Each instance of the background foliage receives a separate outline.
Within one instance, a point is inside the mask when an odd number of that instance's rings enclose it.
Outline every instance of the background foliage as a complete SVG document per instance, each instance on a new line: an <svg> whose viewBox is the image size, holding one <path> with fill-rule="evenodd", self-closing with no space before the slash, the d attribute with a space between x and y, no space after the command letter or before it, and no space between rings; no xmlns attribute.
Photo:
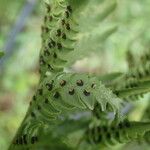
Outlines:
<svg viewBox="0 0 150 150"><path fill-rule="evenodd" d="M5 59L4 67L0 66L0 118L1 116L0 125L0 149L4 150L8 148L9 144L26 112L29 102L34 92L39 79L38 68L38 59L40 47L40 37L41 29L40 27L42 23L43 5L41 1L36 1L36 4L32 13L26 21L25 26L20 33L16 38L15 46L11 50L11 56ZM87 57L75 63L72 67L73 70L80 72L94 72L100 74L108 73L114 71L126 71L128 65L126 62L126 52L130 49L135 55L139 55L144 50L149 48L150 34L149 22L150 4L150 0L120 0L117 7L116 11L105 22L101 30L105 30L105 25L109 26L118 25L118 30L106 41L101 49L97 51L96 55L92 53L90 57ZM26 2L25 0L20 1L16 0L11 0L3 1L5 0L0 0L0 49L4 48L7 41L10 33L14 26L14 25L18 18L20 13L24 6ZM147 94L142 100L134 104L130 117L134 120L139 120L141 117L146 104L149 97ZM124 147L124 149L138 149L136 145L130 144Z"/></svg>

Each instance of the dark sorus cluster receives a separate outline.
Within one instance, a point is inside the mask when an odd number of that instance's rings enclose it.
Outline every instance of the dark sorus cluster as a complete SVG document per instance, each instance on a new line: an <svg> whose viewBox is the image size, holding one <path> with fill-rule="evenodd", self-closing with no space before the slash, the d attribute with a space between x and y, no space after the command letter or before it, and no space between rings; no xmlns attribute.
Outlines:
<svg viewBox="0 0 150 150"><path fill-rule="evenodd" d="M38 143L38 137L36 136L32 136L30 139L30 141L27 135L25 134L23 135L18 137L14 140L13 144L16 145L22 145L35 144L37 141Z"/></svg>

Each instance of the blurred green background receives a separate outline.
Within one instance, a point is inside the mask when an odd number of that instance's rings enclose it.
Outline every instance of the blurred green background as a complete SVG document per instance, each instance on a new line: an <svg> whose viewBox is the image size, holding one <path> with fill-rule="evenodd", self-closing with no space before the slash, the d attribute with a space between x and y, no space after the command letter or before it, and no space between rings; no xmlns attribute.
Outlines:
<svg viewBox="0 0 150 150"><path fill-rule="evenodd" d="M39 78L38 67L38 58L40 49L41 39L40 39L42 20L43 22L44 6L42 0L0 0L0 50L4 50L5 54L0 64L0 150L6 150L27 110L28 104L36 88L37 83ZM118 5L116 10L109 18L109 24L116 24L118 28L117 32L112 35L103 45L102 49L98 50L97 55L93 54L89 57L87 57L82 60L76 62L72 67L73 70L80 72L90 72L100 74L108 73L114 71L126 71L127 67L126 58L126 53L129 49L138 56L140 53L149 47L150 39L150 15L150 0L118 0ZM21 29L17 32L15 32L11 38L11 35L15 29L19 29L21 25ZM22 24L16 28L16 23L18 26L18 22ZM12 43L7 42L10 40L15 41ZM10 44L9 49L7 46ZM26 15L23 18L22 15ZM8 51L6 51L7 47Z"/></svg>

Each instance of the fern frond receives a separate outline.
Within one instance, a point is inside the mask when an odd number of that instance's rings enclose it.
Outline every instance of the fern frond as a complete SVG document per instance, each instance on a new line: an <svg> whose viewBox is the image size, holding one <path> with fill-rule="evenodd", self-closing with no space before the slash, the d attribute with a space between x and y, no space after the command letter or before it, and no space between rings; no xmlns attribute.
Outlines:
<svg viewBox="0 0 150 150"><path fill-rule="evenodd" d="M46 3L47 10L42 28L42 45L40 55L40 66L41 78L37 89L30 103L30 105L26 115L9 149L10 150L25 150L30 149L34 150L47 149L53 149L70 150L74 149L65 141L72 134L80 129L82 133L81 139L77 140L79 143L83 141L92 145L104 146L106 147L116 145L120 143L127 143L131 141L141 139L149 141L150 135L150 122L136 122L122 121L122 116L121 112L122 104L122 99L126 99L135 97L136 99L143 94L150 92L150 55L149 51L142 56L141 59L140 65L136 67L134 61L131 62L131 69L126 73L115 73L104 75L104 76L74 73L68 73L64 72L64 68L69 66L77 60L90 53L101 49L102 45L110 35L112 35L117 29L117 25L110 26L104 29L103 27L106 25L105 19L109 17L116 8L117 5L116 0L91 0L49 0L49 3ZM75 120L71 118L77 112L81 114L88 113L87 117ZM112 112L115 118L107 119L109 112ZM109 5L105 6L105 2L109 2ZM144 115L145 117L149 117L148 115ZM130 59L132 57L129 53ZM90 127L87 129L88 124Z"/></svg>
<svg viewBox="0 0 150 150"><path fill-rule="evenodd" d="M63 67L66 62L67 61L63 59L63 55L73 50L74 48L76 33L77 33L76 28L77 24L75 20L73 19L72 14L72 7L64 0L58 0L54 1L55 0L51 1L51 5L47 4L47 9L48 7L47 13L44 20L44 24L42 28L42 45L40 57L40 71L43 75L44 74L48 71L52 72L56 72L63 71Z"/></svg>
<svg viewBox="0 0 150 150"><path fill-rule="evenodd" d="M115 125L113 125L113 124L108 127L109 126L100 126L94 127L90 129L87 130L85 136L88 139L86 140L92 144L98 144L106 146L112 146L121 143L126 143L131 141L136 140L143 138L144 134L149 131L150 131L150 123L138 122L133 122L125 121Z"/></svg>
<svg viewBox="0 0 150 150"><path fill-rule="evenodd" d="M146 93L150 92L150 87L149 89L150 81L150 64L148 61L146 64L142 64L141 66L136 67L132 69L127 73L123 75L114 81L115 82L111 84L113 85L109 85L115 90L113 90L119 97L123 98L132 97L136 96L137 100L139 99L137 97ZM122 82L123 81L125 82Z"/></svg>
<svg viewBox="0 0 150 150"><path fill-rule="evenodd" d="M11 147L10 149L14 149L16 150L18 149L25 150L28 148L33 150L48 149L56 149L72 150L71 146L70 148L67 142L63 142L66 137L74 132L79 132L77 131L82 130L84 131L87 127L88 123L89 125L90 120L86 119L85 120L82 116L81 118L83 119L72 119L66 118L65 120L57 122L54 126L49 125L47 126L41 126L41 128L39 130L37 135L33 135L30 137L27 135L26 134L18 136L14 139L14 143Z"/></svg>
<svg viewBox="0 0 150 150"><path fill-rule="evenodd" d="M62 142L60 138L54 138L50 136L52 135L44 133L42 129L41 131L42 131L39 137L35 136L32 136L30 140L27 141L27 136L25 135L18 137L18 139L14 141L14 144L18 146L11 145L13 146L9 149L12 150L10 149L17 150L25 150L29 149L34 150L38 150L45 149L43 150L50 149L55 150L59 149L64 150L73 150L72 148L68 146L63 142Z"/></svg>
<svg viewBox="0 0 150 150"><path fill-rule="evenodd" d="M83 109L87 108L93 111L95 102L101 103L100 104L103 111L107 109L106 108L107 103L110 104L115 112L119 111L120 102L121 102L109 89L105 88L105 86L95 77L91 76L87 74L66 73L61 73L59 74L54 75L56 76L51 76L46 78L39 87L36 98L37 98L37 104L39 101L40 103L42 98L48 99L51 104L57 105L57 103L61 104L61 106L68 107L69 105L72 107L83 108ZM59 99L55 102L54 99ZM42 93L39 92L42 91Z"/></svg>
<svg viewBox="0 0 150 150"><path fill-rule="evenodd" d="M118 97L123 98L130 98L128 97L132 98L135 97L137 101L140 96L143 97L143 95L150 92L150 81L147 81L145 82L137 84L137 82L134 87L127 88L125 89L115 90L114 92Z"/></svg>
<svg viewBox="0 0 150 150"><path fill-rule="evenodd" d="M100 21L102 21L114 11L116 7L116 3L117 2L113 1L108 8L107 8L102 12L98 10L94 11L95 15L90 11L95 8L96 4L100 6L102 2L92 1L86 0L88 1L68 0L52 0L47 6L47 12L44 18L44 24L42 27L42 46L40 56L40 71L43 77L46 72L50 72L54 73L63 71L64 67L78 59L84 56L83 55L88 53L92 50L97 50L101 42L105 41L110 35L116 31L116 26L108 29L104 33L97 32L99 27ZM92 44L92 48L91 47Z"/></svg>
<svg viewBox="0 0 150 150"><path fill-rule="evenodd" d="M59 73L61 74L57 74L54 76L50 76L48 77L40 84L38 89L30 104L31 104L25 119L15 139L17 140L20 136L26 135L29 140L36 135L37 138L38 132L40 127L45 125L54 124L55 119L56 117L58 121L66 110L68 113L68 111L76 108L86 110L93 110L95 105L95 103L99 103L100 106L102 111L106 111L109 105L109 107L113 112L119 116L120 112L121 100L118 98L108 89L97 79L86 74L64 73Z"/></svg>

